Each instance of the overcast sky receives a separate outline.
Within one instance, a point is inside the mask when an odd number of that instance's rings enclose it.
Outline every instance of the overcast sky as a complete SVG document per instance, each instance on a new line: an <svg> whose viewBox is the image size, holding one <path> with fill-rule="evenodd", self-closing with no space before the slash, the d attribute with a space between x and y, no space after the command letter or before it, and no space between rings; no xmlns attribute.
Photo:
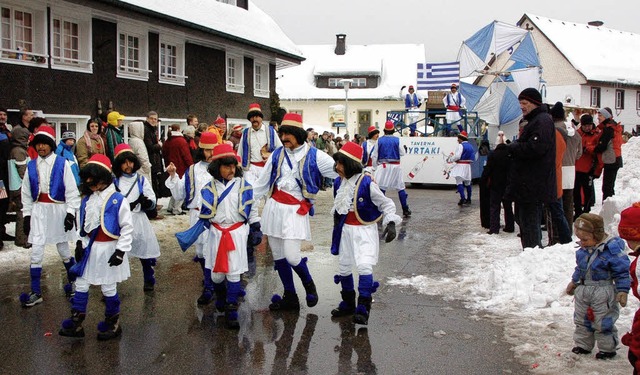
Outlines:
<svg viewBox="0 0 640 375"><path fill-rule="evenodd" d="M562 20L583 23L595 20L603 21L606 27L640 34L640 0L616 0L607 2L600 0L546 0L524 1L507 1L453 0L402 0L398 1L368 0L324 0L320 1L298 0L251 0L273 18L294 43L302 45L309 44L335 44L335 35L341 33L347 34L347 44L376 44L421 43L425 45L427 62L444 62L456 60L461 43L481 28L495 20L514 24L526 13ZM597 48L597 46L584 46L588 48Z"/></svg>

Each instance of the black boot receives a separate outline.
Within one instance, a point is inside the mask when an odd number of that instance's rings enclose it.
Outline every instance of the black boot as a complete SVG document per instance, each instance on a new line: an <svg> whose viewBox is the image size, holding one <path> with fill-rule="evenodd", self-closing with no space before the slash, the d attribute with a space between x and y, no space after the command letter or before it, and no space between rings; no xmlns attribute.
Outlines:
<svg viewBox="0 0 640 375"><path fill-rule="evenodd" d="M121 335L122 331L119 321L119 313L111 316L105 316L105 321L98 324L99 331L97 335L97 339L101 341L109 340L117 337Z"/></svg>
<svg viewBox="0 0 640 375"><path fill-rule="evenodd" d="M368 324L368 320L371 307L372 298L368 297L358 296L358 304L355 311L353 318L353 322L357 324L361 324L366 325Z"/></svg>
<svg viewBox="0 0 640 375"><path fill-rule="evenodd" d="M403 212L403 216L406 218L410 217L412 212L411 211L408 206L403 206L405 207L402 207Z"/></svg>
<svg viewBox="0 0 640 375"><path fill-rule="evenodd" d="M356 298L356 293L354 289L350 291L341 291L342 301L339 306L331 311L331 315L334 317L341 317L351 315L355 312L356 304L355 306Z"/></svg>
<svg viewBox="0 0 640 375"><path fill-rule="evenodd" d="M225 311L226 327L230 329L239 329L240 327L238 319L238 305L235 303L227 303L225 307Z"/></svg>
<svg viewBox="0 0 640 375"><path fill-rule="evenodd" d="M312 279L312 281L308 283L303 285L305 289L307 297L306 298L306 302L308 307L312 307L316 305L317 304L319 299L315 284Z"/></svg>
<svg viewBox="0 0 640 375"><path fill-rule="evenodd" d="M272 303L269 305L269 309L273 311L290 311L299 310L300 308L299 300L297 295L295 292L285 291L283 297L281 297L278 295L274 295L272 298Z"/></svg>
<svg viewBox="0 0 640 375"><path fill-rule="evenodd" d="M59 336L72 337L85 337L83 326L82 328L82 322L84 321L86 314L72 309L72 314L70 318L66 319L62 322L62 327L59 331Z"/></svg>
<svg viewBox="0 0 640 375"><path fill-rule="evenodd" d="M227 289L225 284L224 283L214 283L214 288L215 296L216 300L215 305L218 312L224 313L226 310Z"/></svg>

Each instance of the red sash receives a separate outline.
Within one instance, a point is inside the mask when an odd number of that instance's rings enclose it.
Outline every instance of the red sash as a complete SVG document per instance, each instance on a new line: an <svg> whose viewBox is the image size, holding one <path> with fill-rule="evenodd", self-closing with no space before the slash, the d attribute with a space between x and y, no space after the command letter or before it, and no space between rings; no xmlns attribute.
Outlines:
<svg viewBox="0 0 640 375"><path fill-rule="evenodd" d="M251 162L251 164L259 167L264 167L266 164L266 162L264 161L260 162Z"/></svg>
<svg viewBox="0 0 640 375"><path fill-rule="evenodd" d="M458 164L471 164L471 161L468 161L460 160L455 162Z"/></svg>
<svg viewBox="0 0 640 375"><path fill-rule="evenodd" d="M37 202L44 203L56 203L50 198L49 194L45 193L40 193L38 197Z"/></svg>
<svg viewBox="0 0 640 375"><path fill-rule="evenodd" d="M217 223L212 223L215 228L222 232L221 238L219 243L218 250L214 267L213 272L220 273L228 273L229 269L228 252L231 251L236 250L236 248L231 235L230 232L240 227L245 223L241 222L238 222L228 227L222 227Z"/></svg>
<svg viewBox="0 0 640 375"><path fill-rule="evenodd" d="M458 106L451 105L447 106L447 109L449 110L456 111L457 111L461 108Z"/></svg>
<svg viewBox="0 0 640 375"><path fill-rule="evenodd" d="M285 192L278 189L274 189L271 198L280 203L290 205L300 205L300 207L296 213L300 215L306 215L312 207L311 203L305 199L301 200L296 199L295 197Z"/></svg>
<svg viewBox="0 0 640 375"><path fill-rule="evenodd" d="M345 224L352 225L362 225L362 224L357 218L354 211L349 211L346 217Z"/></svg>

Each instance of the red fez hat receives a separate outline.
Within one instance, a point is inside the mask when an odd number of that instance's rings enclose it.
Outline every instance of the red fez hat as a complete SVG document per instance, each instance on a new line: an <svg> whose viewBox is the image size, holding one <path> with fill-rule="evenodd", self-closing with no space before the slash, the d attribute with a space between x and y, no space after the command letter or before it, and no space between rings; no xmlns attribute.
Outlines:
<svg viewBox="0 0 640 375"><path fill-rule="evenodd" d="M102 154L94 154L89 160L87 164L96 164L101 166L108 170L110 172L112 171L111 166L111 162L109 158L106 155Z"/></svg>
<svg viewBox="0 0 640 375"><path fill-rule="evenodd" d="M361 163L363 154L363 148L359 145L356 143L349 141L343 146L341 148L338 152L343 154L347 156L353 160L358 162Z"/></svg>
<svg viewBox="0 0 640 375"><path fill-rule="evenodd" d="M395 130L395 126L393 122L394 121L388 120L385 123L384 130Z"/></svg>
<svg viewBox="0 0 640 375"><path fill-rule="evenodd" d="M375 126L370 126L367 131L367 133L370 133L376 130L377 130Z"/></svg>
<svg viewBox="0 0 640 375"><path fill-rule="evenodd" d="M303 128L302 116L300 114L294 113L289 113L285 114L281 123L281 126L291 126L296 127Z"/></svg>
<svg viewBox="0 0 640 375"><path fill-rule="evenodd" d="M213 153L212 160L220 159L220 158L232 156L230 157L236 157L236 154L234 150L233 151L233 146L227 143L224 143L219 145L214 148Z"/></svg>
<svg viewBox="0 0 640 375"><path fill-rule="evenodd" d="M459 133L457 137L462 139L467 140L468 138L468 133L465 131L463 131Z"/></svg>
<svg viewBox="0 0 640 375"><path fill-rule="evenodd" d="M134 152L130 146L131 145L125 144L127 143L123 143L118 145L117 145L114 150L114 158L116 157L123 152L129 152L134 153Z"/></svg>
<svg viewBox="0 0 640 375"><path fill-rule="evenodd" d="M203 149L212 149L216 146L218 145L218 138L216 134L211 132L202 132L199 143L199 147Z"/></svg>
<svg viewBox="0 0 640 375"><path fill-rule="evenodd" d="M254 104L250 104L247 116L248 121L251 117L258 115L257 116L263 117L263 113L262 113L260 105L257 103L252 103Z"/></svg>

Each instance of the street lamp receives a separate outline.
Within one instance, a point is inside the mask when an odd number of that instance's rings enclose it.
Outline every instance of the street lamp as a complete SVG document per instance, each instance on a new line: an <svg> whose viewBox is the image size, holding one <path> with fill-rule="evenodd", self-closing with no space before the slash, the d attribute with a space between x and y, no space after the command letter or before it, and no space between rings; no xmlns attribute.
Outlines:
<svg viewBox="0 0 640 375"><path fill-rule="evenodd" d="M353 79L342 79L338 81L343 85L345 92L345 122L346 132L348 132L348 92L351 84L354 82ZM353 137L354 133L355 135L355 129L351 136Z"/></svg>

